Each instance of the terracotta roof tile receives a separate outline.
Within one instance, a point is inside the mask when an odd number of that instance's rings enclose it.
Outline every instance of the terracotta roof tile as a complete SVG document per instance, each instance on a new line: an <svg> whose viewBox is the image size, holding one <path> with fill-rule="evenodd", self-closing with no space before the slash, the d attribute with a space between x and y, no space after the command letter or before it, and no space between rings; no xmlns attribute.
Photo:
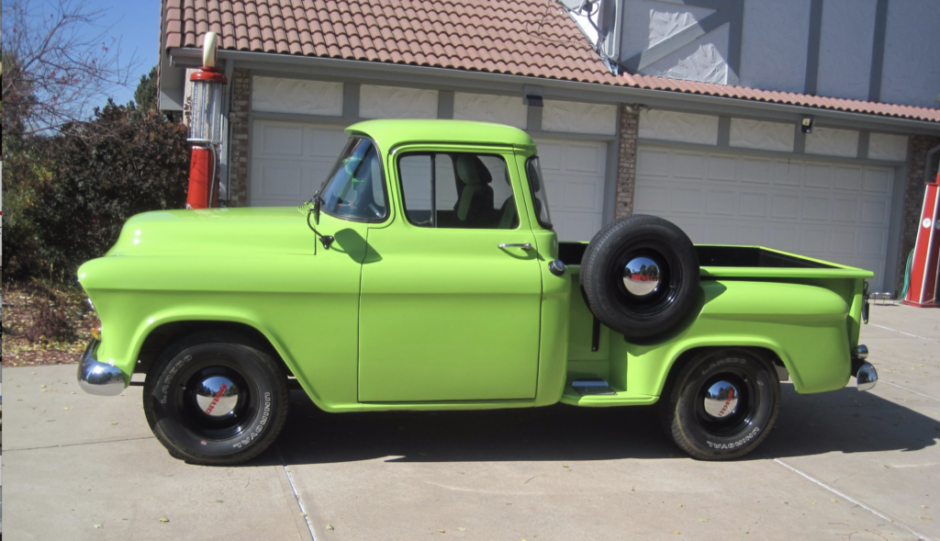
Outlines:
<svg viewBox="0 0 940 541"><path fill-rule="evenodd" d="M201 46L203 34L209 30L221 32L222 49L429 66L649 89L658 91L697 94L940 122L940 110L936 109L831 98L629 74L612 75L572 21L554 0L166 0L166 48Z"/></svg>

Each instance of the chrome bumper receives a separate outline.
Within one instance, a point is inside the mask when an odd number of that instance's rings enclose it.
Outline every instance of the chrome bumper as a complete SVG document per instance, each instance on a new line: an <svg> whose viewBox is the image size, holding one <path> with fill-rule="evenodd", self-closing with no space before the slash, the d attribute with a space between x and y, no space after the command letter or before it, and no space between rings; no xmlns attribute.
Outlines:
<svg viewBox="0 0 940 541"><path fill-rule="evenodd" d="M82 389L91 394L106 396L117 396L127 387L123 372L113 365L97 361L97 351L100 341L96 339L91 341L82 357L78 370L78 380Z"/></svg>
<svg viewBox="0 0 940 541"><path fill-rule="evenodd" d="M865 345L859 345L852 357L852 375L856 377L857 387L858 391L866 391L872 389L876 384L878 380L878 375L873 365L867 362L868 350Z"/></svg>

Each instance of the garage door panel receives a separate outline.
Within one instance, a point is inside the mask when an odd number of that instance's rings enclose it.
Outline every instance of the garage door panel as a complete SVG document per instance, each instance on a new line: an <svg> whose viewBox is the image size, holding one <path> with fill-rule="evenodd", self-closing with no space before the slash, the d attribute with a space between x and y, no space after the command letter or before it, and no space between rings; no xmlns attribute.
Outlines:
<svg viewBox="0 0 940 541"><path fill-rule="evenodd" d="M864 172L863 179L863 190L867 192L888 195L890 183L893 176L889 170L879 169L869 169Z"/></svg>
<svg viewBox="0 0 940 541"><path fill-rule="evenodd" d="M671 200L671 211L684 214L701 214L701 202L703 199L704 193L702 189L674 187L670 196Z"/></svg>
<svg viewBox="0 0 940 541"><path fill-rule="evenodd" d="M772 198L772 205L771 216L776 219L789 220L796 220L799 216L801 202L799 196L790 194L774 194Z"/></svg>
<svg viewBox="0 0 940 541"><path fill-rule="evenodd" d="M708 179L716 181L725 181L734 182L737 180L736 175L736 163L735 159L731 158L713 156L708 158Z"/></svg>
<svg viewBox="0 0 940 541"><path fill-rule="evenodd" d="M675 178L684 179L700 179L704 178L704 171L701 165L701 159L696 155L678 153L674 156L672 164L672 174Z"/></svg>
<svg viewBox="0 0 940 541"><path fill-rule="evenodd" d="M777 161L774 166L774 178L773 183L778 186L800 187L804 173L802 164L795 163L790 161Z"/></svg>
<svg viewBox="0 0 940 541"><path fill-rule="evenodd" d="M670 170L671 156L669 152L652 150L638 156L637 165L637 176L643 176L666 177L670 176Z"/></svg>
<svg viewBox="0 0 940 541"><path fill-rule="evenodd" d="M750 184L770 184L772 177L772 171L771 167L772 163L766 160L741 159L739 168L741 181Z"/></svg>
<svg viewBox="0 0 940 541"><path fill-rule="evenodd" d="M602 227L607 155L607 143L550 139L536 141L539 150L540 164L547 190L552 221L560 240L589 240Z"/></svg>
<svg viewBox="0 0 940 541"><path fill-rule="evenodd" d="M341 127L259 120L254 120L252 132L252 150L249 189L249 205L254 206L295 206L311 196L326 178L346 143L347 137Z"/></svg>
<svg viewBox="0 0 940 541"><path fill-rule="evenodd" d="M854 198L834 198L832 202L832 210L831 221L841 223L853 223L857 221L858 215L858 199Z"/></svg>
<svg viewBox="0 0 940 541"><path fill-rule="evenodd" d="M885 200L864 200L862 203L862 209L858 219L865 224L879 224L887 223L889 216L889 206Z"/></svg>
<svg viewBox="0 0 940 541"><path fill-rule="evenodd" d="M806 165L804 185L806 188L829 189L830 187L830 167L826 166L812 165Z"/></svg>
<svg viewBox="0 0 940 541"><path fill-rule="evenodd" d="M842 167L834 170L834 188L841 190L853 192L853 193L858 191L861 185L862 172L860 168Z"/></svg>
<svg viewBox="0 0 940 541"><path fill-rule="evenodd" d="M829 202L828 198L816 196L806 196L803 200L803 207L802 218L805 220L826 221L828 217L828 210Z"/></svg>
<svg viewBox="0 0 940 541"><path fill-rule="evenodd" d="M894 169L817 161L813 159L779 159L689 152L675 153L684 169L691 169L690 156L697 156L699 170L708 171L704 179L679 178L664 160L670 151L640 147L637 162L646 165L646 170L670 173L665 175L638 174L635 195L635 212L659 215L678 223L696 243L759 245L869 269L876 273L871 287L881 289L887 251Z"/></svg>
<svg viewBox="0 0 940 541"><path fill-rule="evenodd" d="M733 215L737 204L737 194L729 190L707 190L705 212L709 215L720 215L729 216Z"/></svg>
<svg viewBox="0 0 940 541"><path fill-rule="evenodd" d="M762 218L768 216L768 197L765 193L745 192L740 194L740 201L738 215L744 217L753 217Z"/></svg>

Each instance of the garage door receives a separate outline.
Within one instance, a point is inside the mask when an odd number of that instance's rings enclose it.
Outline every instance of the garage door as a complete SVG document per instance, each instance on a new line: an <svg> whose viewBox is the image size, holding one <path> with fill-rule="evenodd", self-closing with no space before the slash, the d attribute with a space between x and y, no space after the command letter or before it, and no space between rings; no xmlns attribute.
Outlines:
<svg viewBox="0 0 940 541"><path fill-rule="evenodd" d="M638 152L635 212L662 216L675 222L697 243L760 245L863 268L874 271L873 290L881 290L887 253L893 174L891 168L844 165L811 160L773 159L679 151L641 147Z"/></svg>
<svg viewBox="0 0 940 541"><path fill-rule="evenodd" d="M312 196L329 174L347 139L342 127L272 121L254 120L253 124L249 206L296 206Z"/></svg>
<svg viewBox="0 0 940 541"><path fill-rule="evenodd" d="M537 143L541 169L546 183L552 221L560 240L590 240L603 224L603 210L607 144L603 142L592 142L550 139L538 139Z"/></svg>

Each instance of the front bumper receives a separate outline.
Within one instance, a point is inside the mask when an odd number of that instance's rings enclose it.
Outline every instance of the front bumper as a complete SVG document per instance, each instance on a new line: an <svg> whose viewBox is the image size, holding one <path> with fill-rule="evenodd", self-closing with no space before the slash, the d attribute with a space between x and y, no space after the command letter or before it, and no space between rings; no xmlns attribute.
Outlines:
<svg viewBox="0 0 940 541"><path fill-rule="evenodd" d="M90 342L83 355L78 370L78 379L82 389L91 394L106 396L117 396L127 387L123 372L111 364L99 362L97 358L97 351L100 344L99 340L95 339Z"/></svg>
<svg viewBox="0 0 940 541"><path fill-rule="evenodd" d="M852 357L852 374L856 379L858 391L866 391L874 388L878 380L878 375L873 365L867 362L868 350L865 345L859 345L854 353Z"/></svg>

